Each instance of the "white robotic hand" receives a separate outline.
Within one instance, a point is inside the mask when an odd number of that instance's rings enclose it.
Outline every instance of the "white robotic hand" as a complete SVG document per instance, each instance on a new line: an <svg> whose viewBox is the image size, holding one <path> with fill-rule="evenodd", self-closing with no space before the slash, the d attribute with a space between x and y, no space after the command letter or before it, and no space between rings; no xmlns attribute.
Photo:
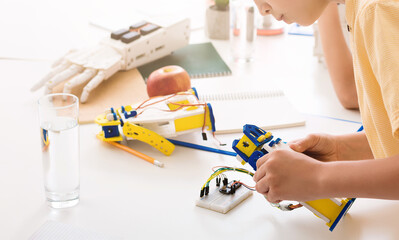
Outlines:
<svg viewBox="0 0 399 240"><path fill-rule="evenodd" d="M63 57L62 61L57 61L54 65L53 69L38 83L32 88L33 91L44 85L45 87L45 94L51 93L54 87L60 83L68 80L64 86L64 93L70 93L73 87L89 82L84 88L81 97L81 102L86 102L91 91L97 87L103 80L107 79L122 68L123 63L122 56L117 51L110 47L105 45L100 45L93 49L72 52Z"/></svg>
<svg viewBox="0 0 399 240"><path fill-rule="evenodd" d="M105 39L98 45L93 48L76 51L76 50L71 51L59 60L54 63L51 71L39 82L33 86L31 90L34 91L45 85L45 94L51 93L54 87L60 83L67 81L64 85L64 93L70 93L73 88L85 83L80 100L82 103L87 102L90 92L94 89L103 81L107 79L120 70L129 70L170 54L175 50L188 44L190 27L188 18L179 21L175 21L170 24L155 24L144 21L134 24L128 29L122 29L111 33L111 38Z"/></svg>

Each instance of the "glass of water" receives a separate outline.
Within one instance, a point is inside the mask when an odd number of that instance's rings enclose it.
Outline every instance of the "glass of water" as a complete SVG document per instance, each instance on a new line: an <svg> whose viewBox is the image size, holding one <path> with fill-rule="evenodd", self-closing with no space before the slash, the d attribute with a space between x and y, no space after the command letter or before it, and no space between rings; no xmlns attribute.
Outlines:
<svg viewBox="0 0 399 240"><path fill-rule="evenodd" d="M49 206L56 208L64 208L76 205L79 201L79 190L80 186L79 175L79 127L78 123L79 101L76 96L69 94L58 93L60 94L51 94L41 97L38 102L39 108L39 116L43 166L45 194Z"/></svg>
<svg viewBox="0 0 399 240"><path fill-rule="evenodd" d="M245 0L230 0L230 44L232 52L233 57L236 62L248 62L252 61L255 48L256 29L255 22L255 6L253 1Z"/></svg>

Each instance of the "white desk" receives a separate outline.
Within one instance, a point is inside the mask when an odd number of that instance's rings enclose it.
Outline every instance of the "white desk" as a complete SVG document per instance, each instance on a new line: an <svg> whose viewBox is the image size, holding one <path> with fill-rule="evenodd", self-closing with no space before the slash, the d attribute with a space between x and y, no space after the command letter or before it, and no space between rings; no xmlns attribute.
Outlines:
<svg viewBox="0 0 399 240"><path fill-rule="evenodd" d="M199 196L200 187L209 176L213 166L222 165L239 166L238 162L232 157L178 147L171 156L167 157L145 144L138 142L131 143L135 148L164 162L166 168L158 168L129 154L102 143L95 138L98 128L94 125L82 125L80 129L81 145L81 201L76 207L62 210L54 210L47 207L44 196L36 102L41 93L29 93L29 87L49 70L50 62L0 60L1 83L0 100L2 134L0 140L2 156L0 162L0 239L26 239L47 220L55 220L93 231L127 239L322 239L398 239L399 233L395 221L399 206L396 201L357 199L350 212L331 234L322 221L305 209L299 209L292 212L283 212L270 206L260 194L255 194L227 214L222 214L196 207L194 202ZM258 39L259 46L253 63L238 66L230 61L228 43L221 41L212 41L235 73L233 77L193 80L193 85L203 90L212 83L216 87L239 87L244 81L247 86L266 88L273 83L282 88L300 111L308 113L359 121L359 114L355 111L348 111L342 108L335 96L325 68L312 57L313 38L301 37L283 35L274 37ZM288 140L301 137L310 132L325 132L335 134L352 132L359 128L357 124L306 115L308 124L304 127L275 130L274 134ZM102 31L86 25L88 19L84 14L90 11L90 4L83 2L77 10L75 1L67 1L73 6L61 5L41 0L33 10L48 6L75 10L75 20L86 21L79 27L67 29L68 21L56 18L57 14L66 15L61 11L48 15L64 29L66 35L79 39L103 35ZM43 23L46 11L42 11L33 19L15 18L7 23L8 29L28 23L33 26L39 22ZM55 44L41 49L46 57L55 54L60 55L68 46ZM13 0L10 11L4 11L0 23L15 16L17 8ZM182 136L185 140L205 145L198 134ZM220 135L221 140L229 144L242 134ZM207 40L203 36L203 31L192 32L192 42ZM251 179L244 179L252 186ZM100 1L96 8L102 6Z"/></svg>

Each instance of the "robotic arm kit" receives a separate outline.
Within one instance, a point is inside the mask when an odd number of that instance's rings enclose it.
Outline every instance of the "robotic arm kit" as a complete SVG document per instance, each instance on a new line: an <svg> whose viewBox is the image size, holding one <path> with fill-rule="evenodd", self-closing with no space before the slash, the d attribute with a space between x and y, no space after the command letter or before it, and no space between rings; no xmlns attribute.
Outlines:
<svg viewBox="0 0 399 240"><path fill-rule="evenodd" d="M201 130L205 141L206 139L205 129L211 131L213 136L215 131L215 121L211 105L208 103L200 102L196 91L194 88L187 91L169 95L150 98L143 102L137 104L122 106L117 109L112 108L108 109L103 113L96 117L95 122L103 128L97 137L104 141L122 141L125 136L127 140L135 139L147 143L166 155L170 155L174 150L175 146L165 138L170 137L175 137L179 135Z"/></svg>
<svg viewBox="0 0 399 240"><path fill-rule="evenodd" d="M266 132L257 126L246 124L243 129L244 134L241 139L234 140L233 145L233 149L238 153L237 158L242 164L249 163L254 170L256 170L256 161L263 156L275 150L280 149L292 150L286 143L282 142L280 138L273 139L273 135L269 132ZM304 202L300 202L299 204L295 205L290 204L286 205L280 204L271 204L274 206L286 211L292 210L300 206L303 206L312 212L318 217L325 221L330 231L333 231L337 224L349 209L355 200L355 198L347 198L343 199L333 198L328 199L322 199Z"/></svg>

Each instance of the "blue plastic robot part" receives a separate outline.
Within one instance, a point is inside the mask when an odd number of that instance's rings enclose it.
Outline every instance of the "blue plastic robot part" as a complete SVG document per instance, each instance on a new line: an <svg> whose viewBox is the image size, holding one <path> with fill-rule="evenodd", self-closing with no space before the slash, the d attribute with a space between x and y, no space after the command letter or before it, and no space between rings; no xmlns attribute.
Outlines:
<svg viewBox="0 0 399 240"><path fill-rule="evenodd" d="M106 138L119 137L120 135L118 125L114 126L102 126L102 129L104 133L104 137Z"/></svg>
<svg viewBox="0 0 399 240"><path fill-rule="evenodd" d="M129 112L125 111L124 114L125 118L129 118L134 117L138 114L137 113L136 111L131 111Z"/></svg>

